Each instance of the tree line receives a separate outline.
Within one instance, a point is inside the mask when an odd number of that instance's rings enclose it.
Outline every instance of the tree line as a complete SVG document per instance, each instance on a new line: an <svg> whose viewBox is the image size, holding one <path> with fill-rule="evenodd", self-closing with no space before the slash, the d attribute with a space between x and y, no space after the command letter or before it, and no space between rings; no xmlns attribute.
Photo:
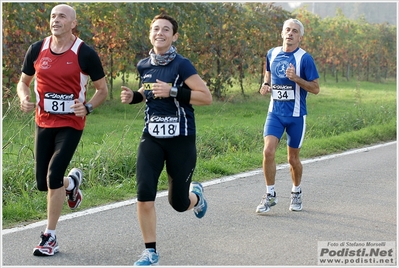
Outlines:
<svg viewBox="0 0 399 268"><path fill-rule="evenodd" d="M259 79L259 85L262 82L266 55L268 49L282 44L281 33L283 22L289 18L297 18L304 24L305 33L301 46L314 56L321 78L326 79L327 75L333 74L336 80L343 79L354 79L381 82L390 77L396 77L396 27L388 24L369 24L364 19L350 20L338 9L335 17L322 18L304 9L299 9L291 13L272 3L254 2L243 3L235 2L216 3L206 2L179 3L113 2L75 2L69 4L76 9L78 24L75 33L98 52L104 65L110 89L110 98L113 99L114 80L119 77L125 83L137 80L136 64L141 59L148 56L151 45L149 39L149 25L154 16L164 11L176 18L179 24L179 38L176 44L178 52L191 60L215 97L222 98L235 81L239 83L242 94L246 94L244 79ZM50 11L58 3L20 3L8 2L3 4L3 91L12 91L19 78L24 55L30 44L51 34L49 26Z"/></svg>

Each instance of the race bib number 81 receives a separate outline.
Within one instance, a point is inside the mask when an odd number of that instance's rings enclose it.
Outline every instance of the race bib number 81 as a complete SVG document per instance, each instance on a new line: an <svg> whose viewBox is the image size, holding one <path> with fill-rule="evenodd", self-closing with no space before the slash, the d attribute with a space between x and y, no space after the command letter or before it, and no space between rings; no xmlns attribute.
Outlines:
<svg viewBox="0 0 399 268"><path fill-rule="evenodd" d="M148 128L149 134L155 137L160 138L170 138L172 137L179 136L180 132L179 131L179 118L175 116L152 116L148 124Z"/></svg>
<svg viewBox="0 0 399 268"><path fill-rule="evenodd" d="M69 108L74 104L74 95L72 94L67 94L49 93L45 93L44 98L44 111L45 111L52 114L69 114L73 113L73 108Z"/></svg>

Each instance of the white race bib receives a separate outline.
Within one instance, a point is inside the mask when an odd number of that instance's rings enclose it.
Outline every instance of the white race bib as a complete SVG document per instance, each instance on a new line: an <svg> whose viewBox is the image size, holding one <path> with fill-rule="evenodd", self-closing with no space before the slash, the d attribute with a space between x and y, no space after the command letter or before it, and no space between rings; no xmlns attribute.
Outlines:
<svg viewBox="0 0 399 268"><path fill-rule="evenodd" d="M294 91L292 87L292 86L273 85L272 88L272 96L273 100L284 101L290 101L295 99Z"/></svg>
<svg viewBox="0 0 399 268"><path fill-rule="evenodd" d="M45 93L44 96L44 111L45 111L52 114L70 114L74 112L72 108L71 107L74 103L74 95L72 94L67 94L49 93Z"/></svg>
<svg viewBox="0 0 399 268"><path fill-rule="evenodd" d="M180 132L179 119L177 116L151 116L151 117L148 124L148 128L149 134L155 137L160 138L169 138L177 136L179 136Z"/></svg>

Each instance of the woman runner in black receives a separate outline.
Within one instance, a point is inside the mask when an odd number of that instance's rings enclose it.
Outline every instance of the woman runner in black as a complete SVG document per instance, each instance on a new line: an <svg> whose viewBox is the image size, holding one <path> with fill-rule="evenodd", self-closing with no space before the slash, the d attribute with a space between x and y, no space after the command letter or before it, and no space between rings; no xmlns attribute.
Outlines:
<svg viewBox="0 0 399 268"><path fill-rule="evenodd" d="M141 80L141 88L137 91L133 91L122 85L121 102L127 105L146 101L145 116L145 125L138 150L136 176L137 180L137 213L146 249L143 252L140 259L133 264L137 266L157 265L159 261L159 255L156 249L156 215L154 203L156 197L158 180L165 164L169 182L168 194L169 202L176 211L181 212L193 209L196 216L201 219L205 214L207 209L207 203L203 195L203 188L200 183L191 181L196 164L196 130L193 105L209 105L212 101L212 96L208 88L190 61L177 53L176 48L172 45L178 38L178 25L175 19L166 14L160 14L153 19L150 28L150 40L153 47L150 52L150 56L140 61L137 66Z"/></svg>

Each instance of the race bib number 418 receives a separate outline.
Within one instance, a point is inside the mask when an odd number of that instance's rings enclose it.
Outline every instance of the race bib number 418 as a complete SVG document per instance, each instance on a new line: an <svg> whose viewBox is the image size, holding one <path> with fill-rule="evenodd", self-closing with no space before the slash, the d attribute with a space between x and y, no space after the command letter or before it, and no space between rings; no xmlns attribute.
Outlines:
<svg viewBox="0 0 399 268"><path fill-rule="evenodd" d="M160 138L170 138L172 137L179 136L180 132L179 131L179 118L175 116L152 116L148 124L148 128L149 134L155 137Z"/></svg>

